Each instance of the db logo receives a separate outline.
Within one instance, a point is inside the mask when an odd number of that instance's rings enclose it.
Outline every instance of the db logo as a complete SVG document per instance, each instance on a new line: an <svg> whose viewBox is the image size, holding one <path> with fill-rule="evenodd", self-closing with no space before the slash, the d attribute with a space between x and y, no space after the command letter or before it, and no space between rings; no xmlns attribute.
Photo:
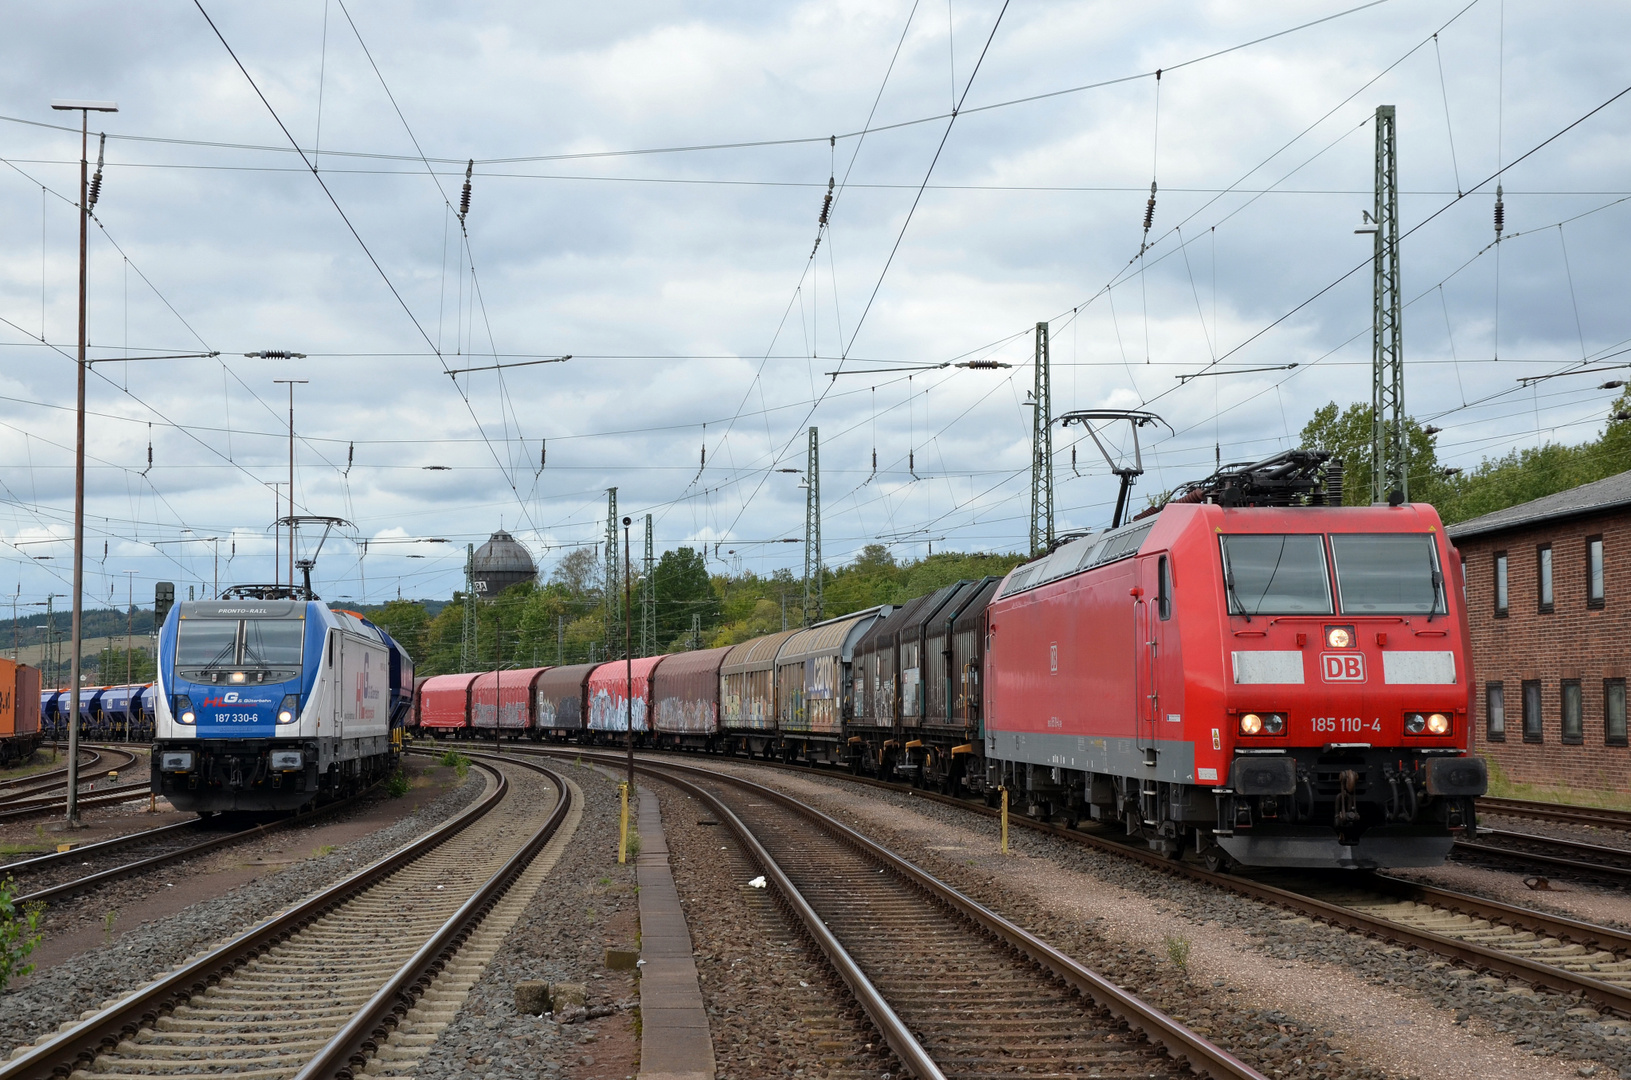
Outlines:
<svg viewBox="0 0 1631 1080"><path fill-rule="evenodd" d="M1325 653L1321 655L1323 680L1329 682L1362 682L1366 679L1363 655L1358 653Z"/></svg>

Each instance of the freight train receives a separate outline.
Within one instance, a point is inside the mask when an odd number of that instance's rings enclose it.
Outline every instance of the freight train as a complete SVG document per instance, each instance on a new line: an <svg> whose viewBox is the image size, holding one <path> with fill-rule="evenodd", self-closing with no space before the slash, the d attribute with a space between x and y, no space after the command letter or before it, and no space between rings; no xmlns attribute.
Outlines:
<svg viewBox="0 0 1631 1080"><path fill-rule="evenodd" d="M79 734L81 738L108 741L151 742L154 732L156 683L85 687L81 689ZM45 737L60 741L68 738L67 714L71 707L70 691L63 689L39 693L41 729Z"/></svg>
<svg viewBox="0 0 1631 1080"><path fill-rule="evenodd" d="M723 751L837 765L996 801L1003 792L1032 817L1106 822L1174 858L1191 851L1212 866L1381 867L1436 865L1447 856L1454 831L1475 829L1473 801L1488 785L1483 760L1469 754L1472 672L1460 561L1430 505L1340 506L1340 465L1322 453L1295 451L1253 464L1226 468L1127 524L1067 540L1001 578L957 582L925 596L720 648L633 661L632 711L625 662L427 679L412 724L420 734L621 742L631 723L643 745Z"/></svg>
<svg viewBox="0 0 1631 1080"><path fill-rule="evenodd" d="M285 811L358 791L397 769L403 722L411 707L414 683L412 660L396 642L358 613L332 608L298 586L241 586L227 590L219 600L181 602L170 612L160 632L151 789L181 810L208 814L226 811Z"/></svg>

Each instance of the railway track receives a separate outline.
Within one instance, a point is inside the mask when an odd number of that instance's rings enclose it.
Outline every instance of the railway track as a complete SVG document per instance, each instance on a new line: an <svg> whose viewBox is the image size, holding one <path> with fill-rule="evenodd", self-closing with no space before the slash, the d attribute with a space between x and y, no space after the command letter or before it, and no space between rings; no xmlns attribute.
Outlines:
<svg viewBox="0 0 1631 1080"><path fill-rule="evenodd" d="M1572 876L1593 878L1620 883L1631 882L1631 849L1582 842L1498 829L1480 829L1476 841L1457 841L1453 850L1458 854L1477 860L1488 860L1540 869L1563 870Z"/></svg>
<svg viewBox="0 0 1631 1080"><path fill-rule="evenodd" d="M1215 873L1106 836L1014 814L1010 824L1130 858L1153 869L1190 878L1334 926L1392 943L1438 954L1487 975L1578 997L1621 1016L1631 1017L1631 935L1612 929L1382 875L1369 876L1373 889L1334 890L1300 883L1288 888L1242 875ZM882 789L956 807L989 818L1000 814L979 803L869 778L835 774L829 770L770 762L751 762L766 767L811 774Z"/></svg>
<svg viewBox="0 0 1631 1080"><path fill-rule="evenodd" d="M476 761L488 778L487 790L468 809L401 849L81 1021L0 1066L0 1080L75 1075L106 1078L225 1073L315 1079L358 1075L382 1048L398 1060L437 1021L420 1015L416 1008L469 976L454 963L462 945L483 935L483 919L496 911L519 910L532 890L524 886L505 895L519 881L536 883L540 869L529 865L569 816L572 789L555 773L531 762L506 759L502 766ZM554 807L541 823L538 808L551 800Z"/></svg>
<svg viewBox="0 0 1631 1080"><path fill-rule="evenodd" d="M15 903L59 901L106 884L225 847L267 836L283 829L305 825L357 805L367 792L302 813L223 833L214 820L185 821L112 838L100 842L0 865L0 876L16 877L28 891L17 896ZM131 849L152 849L136 859L126 858Z"/></svg>
<svg viewBox="0 0 1631 1080"><path fill-rule="evenodd" d="M1193 1031L922 870L825 814L785 794L748 780L681 763L638 764L639 772L690 793L728 826L845 983L903 1065L916 1077L968 1080L1013 1076L1207 1076L1217 1078L1261 1078L1259 1073ZM610 764L621 761L608 755L582 754Z"/></svg>
<svg viewBox="0 0 1631 1080"><path fill-rule="evenodd" d="M67 769L63 768L29 776L14 778L0 787L0 811L16 808L41 806L55 801L60 806L64 798L63 794L47 794L67 787ZM89 755L90 760L81 762L78 779L81 785L95 782L135 763L139 755L126 749L111 748L91 748L81 752ZM146 785L145 778L135 786Z"/></svg>
<svg viewBox="0 0 1631 1080"><path fill-rule="evenodd" d="M1599 808L1572 806L1557 803L1486 797L1478 799L1478 808L1487 813L1563 823L1631 831L1631 812Z"/></svg>

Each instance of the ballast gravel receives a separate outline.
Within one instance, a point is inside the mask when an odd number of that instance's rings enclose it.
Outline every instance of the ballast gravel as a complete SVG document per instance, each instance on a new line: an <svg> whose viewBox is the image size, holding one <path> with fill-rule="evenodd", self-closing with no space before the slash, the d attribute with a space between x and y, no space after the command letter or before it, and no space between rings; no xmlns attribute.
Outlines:
<svg viewBox="0 0 1631 1080"><path fill-rule="evenodd" d="M816 1080L873 1080L884 1075L906 1075L844 986L803 935L795 920L778 905L773 891L749 884L760 873L745 857L731 832L690 796L656 782L675 882L688 922L713 1044L718 1080L750 1080L771 1076L800 1076Z"/></svg>
<svg viewBox="0 0 1631 1080"><path fill-rule="evenodd" d="M603 951L607 945L635 946L638 921L634 863L616 863L619 811L618 792L604 773L557 760L548 764L576 782L584 795L583 816L572 840L459 1009L413 1071L420 1080L504 1080L539 1077L578 1080L622 1080L638 1071L638 1038L634 1024L638 995L631 973L606 970ZM513 986L523 979L586 984L588 1016L559 1024L553 1016L516 1012Z"/></svg>
<svg viewBox="0 0 1631 1080"><path fill-rule="evenodd" d="M1009 857L996 852L997 821L933 802L814 774L794 774L736 763L709 763L801 797L903 855L1192 1027L1271 1077L1316 1080L1370 1080L1382 1077L1631 1077L1631 1022L1599 1015L1574 999L1479 975L1425 953L1393 947L1081 845L1015 828Z"/></svg>
<svg viewBox="0 0 1631 1080"><path fill-rule="evenodd" d="M179 967L184 961L207 950L416 838L471 803L485 787L484 773L472 772L469 777L390 827L337 847L328 854L294 863L229 892L123 933L113 944L84 952L36 973L0 995L0 1058L54 1033L58 1027Z"/></svg>

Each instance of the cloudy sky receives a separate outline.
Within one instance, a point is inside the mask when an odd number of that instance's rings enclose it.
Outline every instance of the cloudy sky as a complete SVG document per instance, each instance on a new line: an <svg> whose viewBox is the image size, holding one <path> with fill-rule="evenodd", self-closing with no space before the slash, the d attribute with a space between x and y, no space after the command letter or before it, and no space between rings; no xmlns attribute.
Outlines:
<svg viewBox="0 0 1631 1080"><path fill-rule="evenodd" d="M389 4L374 0L281 2L6 3L0 120L0 588L36 603L71 581L78 164L77 114L53 113L53 98L110 99L103 181L89 244L89 338L96 365L88 386L87 603L148 597L157 579L204 591L222 583L273 577L274 484L288 476L287 380L296 378L295 512L350 521L323 546L315 580L329 598L446 597L462 580L463 549L503 524L548 568L568 550L603 538L607 487L617 487L619 514L654 515L656 549L704 544L716 567L801 570L807 428L820 428L825 559L835 565L880 539L904 557L936 549L1018 550L1027 544L1033 326L1050 323L1054 409L1148 407L1171 426L1146 435L1144 493L1287 447L1318 405L1369 398L1370 240L1352 231L1372 202L1375 107L1397 105L1408 411L1442 427L1440 460L1465 466L1518 445L1588 439L1600 428L1616 371L1519 385L1520 376L1626 362L1630 95L1587 115L1631 85L1623 56L1631 13L1611 2L1556 7L1524 0L1224 3L941 0L854 3ZM1078 427L1054 436L1059 528L1107 524L1116 481ZM1492 244L1495 177L1503 184L1506 240ZM469 213L458 219L466 162L474 160ZM302 360L245 358L263 349L305 353ZM1152 229L1142 229L1152 179L1159 185Z"/></svg>

